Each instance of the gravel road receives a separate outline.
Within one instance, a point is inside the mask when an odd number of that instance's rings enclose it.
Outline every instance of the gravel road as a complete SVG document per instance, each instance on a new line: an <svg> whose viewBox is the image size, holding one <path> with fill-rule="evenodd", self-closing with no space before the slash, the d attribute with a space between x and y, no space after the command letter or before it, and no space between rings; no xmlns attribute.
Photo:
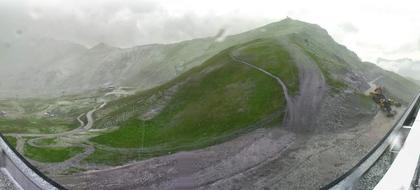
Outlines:
<svg viewBox="0 0 420 190"><path fill-rule="evenodd" d="M286 93L287 111L286 127L261 128L226 142L199 150L182 152L150 159L123 166L102 170L85 172L68 176L58 176L54 178L71 189L201 189L312 189L329 182L352 166L376 140L367 130L375 129L376 125L370 125L372 116L349 129L340 131L320 133L305 133L318 124L318 115L328 89L323 76L316 63L308 57L297 46L291 45L286 47L297 64L299 71L300 94L290 98L281 79L261 68L240 60L240 56L232 52L232 58L246 66L250 66L266 74L279 82L279 86ZM341 101L347 102L344 97L331 97ZM380 126L385 130L392 124ZM284 44L288 42L278 42Z"/></svg>

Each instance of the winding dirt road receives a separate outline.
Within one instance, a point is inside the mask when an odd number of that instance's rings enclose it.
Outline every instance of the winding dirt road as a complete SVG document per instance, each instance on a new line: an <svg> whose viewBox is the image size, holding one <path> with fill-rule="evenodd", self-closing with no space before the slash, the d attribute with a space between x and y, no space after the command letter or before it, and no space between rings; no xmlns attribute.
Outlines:
<svg viewBox="0 0 420 190"><path fill-rule="evenodd" d="M285 126L290 127L299 131L306 130L312 130L317 124L317 120L322 100L328 89L323 75L316 62L310 58L296 45L292 43L288 43L287 41L283 41L279 42L283 47L287 48L294 61L298 67L299 73L299 94L293 98L291 107L288 111L289 114Z"/></svg>
<svg viewBox="0 0 420 190"><path fill-rule="evenodd" d="M291 153L290 146L296 146L307 138L300 138L291 130L280 128L261 128L223 143L199 150L180 152L166 156L158 157L110 169L86 172L67 176L58 176L54 178L71 189L158 189L226 189L224 185L219 188L220 184L237 184L236 179L250 175L261 176L257 179L267 179L262 176L278 171L291 172L287 168L294 165L287 164L279 165L278 162ZM298 129L311 126L316 122L316 117L320 102L327 89L323 76L316 64L296 47L287 47L298 66L299 72L300 94L294 97L289 96L287 88L280 78L265 70L240 59L240 55L231 52L232 59L247 66L251 67L263 73L277 81L285 94L288 112L286 122L289 127ZM307 159L309 155L305 155L296 160ZM264 184L258 185L261 189ZM303 116L300 112L306 113Z"/></svg>
<svg viewBox="0 0 420 190"><path fill-rule="evenodd" d="M54 138L58 138L65 139L65 138L70 139L77 137L88 131L93 127L94 121L93 114L100 109L104 107L107 103L105 100L101 105L96 107L84 114L79 115L76 119L80 124L78 128L68 131L60 133L50 134L26 134L10 133L6 135L11 136L17 138L17 145L16 149L23 154L23 147L25 143L35 147L44 148L51 148L56 147L61 148L71 146L76 146L83 147L84 151L63 162L57 163L44 163L33 160L26 158L37 165L41 170L51 171L55 173L59 173L65 170L75 166L79 165L81 161L94 152L95 148L92 144L88 143L84 144L80 143L73 143L70 141L66 141L65 143L48 145L39 145L35 143L38 141ZM86 125L81 119L85 114L87 121ZM23 137L33 137L26 141Z"/></svg>
<svg viewBox="0 0 420 190"><path fill-rule="evenodd" d="M53 176L53 178L70 189L180 189L184 190L193 189L301 189L313 189L335 178L342 171L346 171L355 162L364 155L364 151L386 132L392 120L376 115L378 123L368 121L357 125L343 132L318 134L297 133L301 130L309 130L317 125L319 110L328 89L321 71L313 60L305 55L299 47L286 41L278 41L278 43L287 49L297 65L299 72L299 94L290 98L287 88L280 78L265 70L240 59L240 55L233 51L231 55L233 60L246 66L251 67L265 74L278 82L286 98L287 112L284 125L287 127L260 128L224 143L198 150L180 152L103 170L91 171L65 176ZM79 117L80 126L76 131L84 131L93 127L88 125L90 120L85 125ZM71 165L80 161L80 157L76 156L69 160L67 166ZM137 151L129 149L118 149L122 151ZM76 135L80 133L75 132L65 135ZM34 136L43 138L46 136ZM62 169L58 167L53 169Z"/></svg>
<svg viewBox="0 0 420 190"><path fill-rule="evenodd" d="M285 120L291 120L290 118L294 118L294 112L289 111L295 109L293 108L294 104L292 99L289 95L287 87L283 81L280 78L273 74L261 68L249 63L242 60L238 58L238 57L239 53L235 52L232 52L230 55L231 59L239 63L241 63L253 68L276 80L280 85L283 91L284 96L286 100L286 108L287 106L286 113L286 118L289 118ZM238 54L238 55L234 55L235 53Z"/></svg>
<svg viewBox="0 0 420 190"><path fill-rule="evenodd" d="M299 71L299 94L293 97L290 97L286 86L280 78L269 72L261 68L237 58L241 49L237 49L231 53L231 58L236 61L256 69L273 78L280 84L283 90L287 105L287 113L283 125L285 127L291 128L298 131L303 131L312 130L317 123L317 118L322 100L328 89L323 75L317 64L310 58L296 45L285 40L279 40L277 44L287 49L297 66Z"/></svg>

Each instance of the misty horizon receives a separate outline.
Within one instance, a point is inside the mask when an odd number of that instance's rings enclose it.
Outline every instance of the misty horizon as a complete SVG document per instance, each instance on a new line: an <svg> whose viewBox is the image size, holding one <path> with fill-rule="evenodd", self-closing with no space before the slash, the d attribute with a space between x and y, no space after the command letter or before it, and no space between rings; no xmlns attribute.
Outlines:
<svg viewBox="0 0 420 190"><path fill-rule="evenodd" d="M420 2L409 0L396 2L376 0L337 1L333 0L317 1L302 0L286 1L262 0L258 1L222 0L201 1L185 0L0 0L0 161L0 189L25 189L32 190L73 189L78 190L101 189L105 190L126 189L203 189L207 190L234 189L381 189L416 188L420 179L416 172L420 170L418 147L420 120L416 118L420 105Z"/></svg>
<svg viewBox="0 0 420 190"><path fill-rule="evenodd" d="M150 44L165 44L200 38L216 36L223 29L227 35L236 34L290 17L294 19L317 24L328 30L335 40L356 52L363 60L376 63L377 58L393 59L410 58L419 61L420 41L420 17L415 14L418 4L414 1L409 1L396 5L381 1L370 2L356 1L345 3L328 2L328 7L316 3L301 1L282 6L282 2L270 3L263 1L259 3L243 2L229 2L218 1L201 3L190 1L169 2L165 0L153 1L126 1L119 3L115 0L97 1L47 1L25 0L11 1L7 0L0 2L0 42L10 44L21 37L34 38L48 38L67 41L79 44L89 48L102 42L111 46L125 48Z"/></svg>

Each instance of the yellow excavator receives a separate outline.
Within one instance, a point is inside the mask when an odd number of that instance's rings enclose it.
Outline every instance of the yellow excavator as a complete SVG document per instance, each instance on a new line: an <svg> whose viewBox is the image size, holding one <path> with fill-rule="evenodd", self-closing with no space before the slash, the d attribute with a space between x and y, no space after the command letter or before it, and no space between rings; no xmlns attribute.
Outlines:
<svg viewBox="0 0 420 190"><path fill-rule="evenodd" d="M388 98L387 99L383 93L383 87L378 87L372 92L370 92L370 95L375 103L378 104L382 111L384 111L387 115L387 117L391 117L395 115L397 111L393 110L392 110L391 106L400 107L401 105L400 103L392 99Z"/></svg>

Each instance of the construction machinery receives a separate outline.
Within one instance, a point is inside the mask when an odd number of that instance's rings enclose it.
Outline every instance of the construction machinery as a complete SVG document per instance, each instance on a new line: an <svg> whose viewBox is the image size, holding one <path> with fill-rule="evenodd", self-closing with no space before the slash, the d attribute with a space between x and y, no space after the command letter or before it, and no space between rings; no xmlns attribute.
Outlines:
<svg viewBox="0 0 420 190"><path fill-rule="evenodd" d="M401 105L401 104L393 99L388 98L387 99L383 93L383 89L382 87L378 87L372 92L370 92L370 95L375 103L379 105L380 109L386 113L387 115L387 117L391 117L395 115L397 111L393 110L392 110L391 106L400 107Z"/></svg>

